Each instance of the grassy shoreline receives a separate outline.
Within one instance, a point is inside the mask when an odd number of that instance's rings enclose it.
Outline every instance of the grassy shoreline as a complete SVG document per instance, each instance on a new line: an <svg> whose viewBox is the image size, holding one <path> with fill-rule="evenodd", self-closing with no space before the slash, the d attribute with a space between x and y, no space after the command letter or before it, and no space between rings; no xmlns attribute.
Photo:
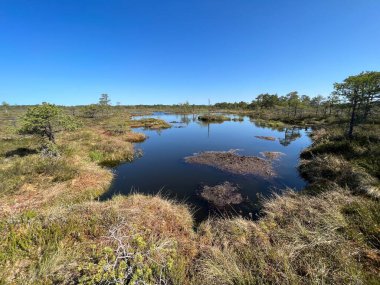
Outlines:
<svg viewBox="0 0 380 285"><path fill-rule="evenodd" d="M313 131L313 146L303 152L300 172L311 182L304 192L285 191L283 195L277 195L263 202L263 215L257 222L240 218L206 220L195 229L190 207L160 197L139 195L117 196L107 202L100 202L95 199L107 190L112 180L112 173L101 165L135 158L133 143L146 138L129 130L135 124L127 112L95 122L84 118L82 128L76 131L58 135L57 141L60 158L42 158L38 151L38 141L31 137L20 137L6 126L2 128L1 159L1 170L0 261L0 284L102 284L101 280L126 280L131 284L142 282L153 285L160 278L169 284L311 284L323 282L327 284L379 284L380 252L380 210L378 198L378 162L380 134L376 131L369 132L370 126L363 126L354 141L347 142L342 139L343 133L333 126ZM118 249L123 248L130 254L122 258ZM123 275L127 267L131 270L128 276ZM126 119L127 125L119 124ZM154 122L153 127L161 123Z"/></svg>

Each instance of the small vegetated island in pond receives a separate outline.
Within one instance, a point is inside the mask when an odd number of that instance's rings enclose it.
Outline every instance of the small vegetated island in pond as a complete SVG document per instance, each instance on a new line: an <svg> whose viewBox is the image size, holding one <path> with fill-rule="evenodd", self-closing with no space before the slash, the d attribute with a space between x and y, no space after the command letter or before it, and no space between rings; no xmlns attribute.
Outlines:
<svg viewBox="0 0 380 285"><path fill-rule="evenodd" d="M202 198L203 198L217 207L224 207L228 205L235 204L239 204L243 202L243 197L239 191L239 187L227 181L224 182L224 183L213 186L206 186L208 185L203 186L202 190L200 194Z"/></svg>
<svg viewBox="0 0 380 285"><path fill-rule="evenodd" d="M165 121L160 119L150 118L145 118L137 120L132 120L128 122L129 126L132 128L140 128L156 130L163 129L171 128L171 125Z"/></svg>
<svg viewBox="0 0 380 285"><path fill-rule="evenodd" d="M200 121L207 122L218 122L231 121L231 118L223 115L211 114L206 114L208 115L204 115L198 116L198 120Z"/></svg>
<svg viewBox="0 0 380 285"><path fill-rule="evenodd" d="M247 175L251 174L266 178L277 176L272 166L271 161L267 160L254 156L249 156L239 155L236 150L230 150L228 151L208 151L197 153L192 156L186 157L185 160L188 163L201 164L211 166L221 170L229 172L234 174Z"/></svg>

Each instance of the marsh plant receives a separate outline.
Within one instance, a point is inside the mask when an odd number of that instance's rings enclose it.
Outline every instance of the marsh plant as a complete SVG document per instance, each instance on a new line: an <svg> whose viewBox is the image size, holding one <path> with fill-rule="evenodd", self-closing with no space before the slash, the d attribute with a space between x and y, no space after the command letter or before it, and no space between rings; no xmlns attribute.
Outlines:
<svg viewBox="0 0 380 285"><path fill-rule="evenodd" d="M170 284L168 275L172 269L174 260L176 253L176 245L175 241L168 239L158 239L152 236L146 240L146 234L136 232L134 228L122 219L118 224L109 230L109 234L106 238L109 246L104 247L99 253L95 250L90 262L86 263L78 268L81 276L79 280L79 284L158 284L162 285L166 284Z"/></svg>

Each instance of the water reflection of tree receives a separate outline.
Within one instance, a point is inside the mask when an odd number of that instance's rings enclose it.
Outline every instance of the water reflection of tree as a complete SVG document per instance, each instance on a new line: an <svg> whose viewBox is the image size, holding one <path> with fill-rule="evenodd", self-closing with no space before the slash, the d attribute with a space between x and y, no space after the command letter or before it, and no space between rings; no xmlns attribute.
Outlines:
<svg viewBox="0 0 380 285"><path fill-rule="evenodd" d="M293 127L289 128L285 128L284 137L284 138L279 139L280 144L284 146L286 146L290 145L290 143L301 137L300 130L301 129L296 127Z"/></svg>
<svg viewBox="0 0 380 285"><path fill-rule="evenodd" d="M215 124L213 125L219 124L219 125L224 123L224 121L214 121L210 122L206 121L199 121L198 119L197 124L198 124L202 127L207 127L211 124Z"/></svg>
<svg viewBox="0 0 380 285"><path fill-rule="evenodd" d="M180 119L181 121L181 123L183 123L187 125L189 125L189 124L191 121L190 117L188 115L184 114L182 114Z"/></svg>
<svg viewBox="0 0 380 285"><path fill-rule="evenodd" d="M208 138L210 137L211 129L211 123L209 122L201 121L197 121L197 124L202 128L207 128Z"/></svg>

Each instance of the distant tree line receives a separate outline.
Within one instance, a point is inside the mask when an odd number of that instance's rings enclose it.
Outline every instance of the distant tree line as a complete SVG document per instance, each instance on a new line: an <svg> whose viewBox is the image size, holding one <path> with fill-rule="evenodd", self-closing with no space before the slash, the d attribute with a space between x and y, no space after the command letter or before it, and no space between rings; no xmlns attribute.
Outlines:
<svg viewBox="0 0 380 285"><path fill-rule="evenodd" d="M288 117L295 117L304 115L304 111L313 111L316 116L324 116L336 114L340 114L345 110L349 112L350 116L349 125L347 133L348 137L352 138L355 125L366 122L372 113L373 107L380 102L380 72L370 72L363 72L357 75L348 77L341 83L334 83L334 90L327 98L320 95L313 97L306 95L301 95L296 91L291 92L283 96L276 94L263 93L258 95L254 100L249 103L241 101L242 102L229 103L225 102L217 103L213 106L220 109L237 110L237 109L250 110L271 110L278 109L275 111L284 113Z"/></svg>
<svg viewBox="0 0 380 285"><path fill-rule="evenodd" d="M258 95L255 100L253 100L249 103L243 101L239 102L231 103L223 102L214 104L214 108L224 109L263 110L272 109L276 107L285 107L288 116L296 116L301 113L303 109L307 108L311 108L315 109L315 115L321 114L326 115L327 113L331 114L334 105L338 105L340 101L336 94L332 94L326 98L320 95L313 97L306 95L299 95L297 91L293 91L284 96L280 96L276 94L270 94L266 93Z"/></svg>
<svg viewBox="0 0 380 285"><path fill-rule="evenodd" d="M334 84L334 90L327 98L320 95L313 97L306 95L300 95L297 91L293 91L285 95L271 94L267 93L259 94L255 99L250 102L246 102L242 101L233 103L223 102L217 103L212 106L206 105L191 105L188 101L174 105L138 105L133 108L157 108L157 110L163 110L167 107L173 108L186 113L191 112L195 112L197 108L205 108L217 110L223 109L228 110L253 110L260 113L263 112L279 114L281 118L294 118L308 116L323 116L349 114L347 134L349 138L353 137L354 129L357 124L367 122L369 118L373 115L374 106L380 105L380 72L371 71L348 77L341 82ZM68 116L61 107L46 103L29 108L23 119L23 123L20 132L26 134L34 134L47 138L51 142L55 143L55 133L63 130L72 129L76 126L74 119L76 107L72 107L72 116ZM123 107L119 103L112 109L110 97L106 94L101 94L97 104L92 104L81 107L81 116L89 118L95 118L112 115L113 110ZM7 114L10 107L8 103L2 102L1 109Z"/></svg>

